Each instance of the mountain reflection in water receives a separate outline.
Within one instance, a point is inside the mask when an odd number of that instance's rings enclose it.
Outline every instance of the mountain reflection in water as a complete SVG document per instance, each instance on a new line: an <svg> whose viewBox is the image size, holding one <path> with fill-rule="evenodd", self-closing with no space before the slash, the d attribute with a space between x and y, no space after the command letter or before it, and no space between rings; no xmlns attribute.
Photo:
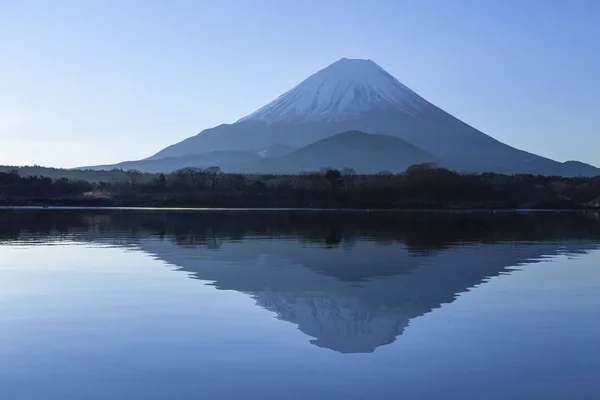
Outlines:
<svg viewBox="0 0 600 400"><path fill-rule="evenodd" d="M407 327L411 320L428 313L491 278L516 267L560 254L577 255L597 248L600 237L600 224L597 213L414 213L268 212L48 211L36 212L2 211L0 215L0 244L71 242L84 242L138 249L189 274L191 278L207 281L217 289L238 291L253 297L257 305L276 314L277 318L296 324L301 331L312 338L310 343L342 353L368 353L393 342Z"/></svg>

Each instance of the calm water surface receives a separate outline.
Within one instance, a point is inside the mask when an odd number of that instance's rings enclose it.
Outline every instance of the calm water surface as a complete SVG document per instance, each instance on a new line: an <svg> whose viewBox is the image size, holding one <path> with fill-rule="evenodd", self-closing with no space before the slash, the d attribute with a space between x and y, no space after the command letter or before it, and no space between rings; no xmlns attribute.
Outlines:
<svg viewBox="0 0 600 400"><path fill-rule="evenodd" d="M379 213L48 211L0 212L0 391L2 399L566 399L600 399L600 217L590 213L414 214Z"/></svg>

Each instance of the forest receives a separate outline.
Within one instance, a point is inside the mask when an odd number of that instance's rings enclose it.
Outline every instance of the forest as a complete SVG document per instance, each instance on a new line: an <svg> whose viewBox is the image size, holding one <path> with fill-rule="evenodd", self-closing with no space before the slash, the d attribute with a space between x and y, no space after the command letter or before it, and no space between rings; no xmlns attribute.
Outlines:
<svg viewBox="0 0 600 400"><path fill-rule="evenodd" d="M25 174L21 171L11 170L0 172L0 206L52 206L193 207L274 208L333 208L366 209L594 209L600 208L600 177L567 177L534 175L505 175L493 173L473 174L459 173L430 164L420 164L409 167L404 173L398 174L383 171L377 174L363 175L351 169L327 169L295 175L279 175L275 174L249 175L222 172L219 167L201 168L184 168L169 174L145 174L137 170L119 171L120 180L93 181Z"/></svg>

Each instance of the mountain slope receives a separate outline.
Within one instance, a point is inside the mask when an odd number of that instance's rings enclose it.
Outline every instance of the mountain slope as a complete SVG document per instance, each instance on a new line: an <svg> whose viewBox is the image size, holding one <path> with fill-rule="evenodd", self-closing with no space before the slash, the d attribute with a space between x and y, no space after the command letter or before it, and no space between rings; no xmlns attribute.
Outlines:
<svg viewBox="0 0 600 400"><path fill-rule="evenodd" d="M245 168L246 172L279 173L297 173L305 171L317 171L323 168L332 168L341 169L347 167L351 167L361 173L376 173L381 171L402 172L411 165L423 163L441 163L441 160L409 143L397 138L389 136L367 134L357 131L349 131L323 139L281 157L264 159Z"/></svg>
<svg viewBox="0 0 600 400"><path fill-rule="evenodd" d="M258 155L262 157L278 157L286 155L295 150L295 148L293 147L281 144L274 144L258 152Z"/></svg>
<svg viewBox="0 0 600 400"><path fill-rule="evenodd" d="M105 165L90 167L82 167L97 170L118 168L123 170L134 169L149 173L168 173L178 169L191 167L194 168L206 168L214 166L221 166L251 163L262 159L258 154L246 151L214 151L208 153L194 154L178 157L170 157L155 159L150 159L135 161L128 161L113 165Z"/></svg>
<svg viewBox="0 0 600 400"><path fill-rule="evenodd" d="M372 61L342 59L317 72L272 102L232 124L220 125L164 149L148 159L184 156L215 151L247 151L258 152L276 143L298 148L341 132L355 130L364 132L398 137L422 149L461 171L477 172L528 173L555 175L595 175L600 173L597 168L581 163L564 164L508 146L468 125L427 101L392 76Z"/></svg>

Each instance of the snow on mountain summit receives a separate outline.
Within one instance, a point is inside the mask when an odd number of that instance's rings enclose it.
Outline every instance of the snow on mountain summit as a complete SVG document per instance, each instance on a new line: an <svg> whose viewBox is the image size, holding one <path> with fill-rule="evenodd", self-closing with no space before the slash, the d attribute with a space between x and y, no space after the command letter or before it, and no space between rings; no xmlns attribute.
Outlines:
<svg viewBox="0 0 600 400"><path fill-rule="evenodd" d="M374 109L382 109L394 108L413 114L418 112L425 100L400 82L374 62L370 60L343 58L312 75L293 88L265 106L238 121L258 120L269 123L286 122L321 121L337 121L346 119Z"/></svg>

